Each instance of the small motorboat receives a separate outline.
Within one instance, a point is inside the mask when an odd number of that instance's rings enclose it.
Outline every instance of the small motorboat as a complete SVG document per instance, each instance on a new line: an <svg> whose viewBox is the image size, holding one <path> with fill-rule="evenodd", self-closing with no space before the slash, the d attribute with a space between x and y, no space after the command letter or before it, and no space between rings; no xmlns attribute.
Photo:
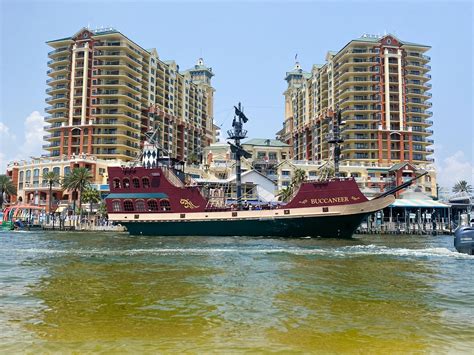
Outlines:
<svg viewBox="0 0 474 355"><path fill-rule="evenodd" d="M456 229L454 234L455 236L454 242L454 246L459 253L465 253L469 255L474 255L474 220L472 220L470 226L461 226Z"/></svg>

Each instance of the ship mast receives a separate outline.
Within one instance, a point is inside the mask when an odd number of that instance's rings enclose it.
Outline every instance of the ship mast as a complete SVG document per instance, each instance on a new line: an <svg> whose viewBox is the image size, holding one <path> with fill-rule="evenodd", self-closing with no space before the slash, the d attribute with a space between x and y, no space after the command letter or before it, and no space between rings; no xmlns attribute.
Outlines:
<svg viewBox="0 0 474 355"><path fill-rule="evenodd" d="M334 155L334 174L336 178L340 177L339 166L341 151L340 144L344 142L340 134L340 127L346 123L342 121L342 116L341 109L337 108L333 118L333 125L332 134L329 135L328 143L334 145L333 153Z"/></svg>
<svg viewBox="0 0 474 355"><path fill-rule="evenodd" d="M234 106L235 110L234 118L232 125L233 129L227 131L228 137L229 139L234 140L234 144L229 142L231 148L231 152L235 154L236 168L236 183L237 201L238 209L241 210L242 208L241 168L241 157L249 158L251 155L242 148L241 143L242 139L246 138L247 130L243 130L243 123L247 123L248 119L243 112L243 109L239 101L238 107Z"/></svg>

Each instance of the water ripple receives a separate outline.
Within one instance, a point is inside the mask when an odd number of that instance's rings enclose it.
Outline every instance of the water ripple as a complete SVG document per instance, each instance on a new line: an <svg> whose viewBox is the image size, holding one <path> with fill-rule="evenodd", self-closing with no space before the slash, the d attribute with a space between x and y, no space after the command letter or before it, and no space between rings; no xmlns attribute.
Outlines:
<svg viewBox="0 0 474 355"><path fill-rule="evenodd" d="M10 253L29 255L29 254L54 256L71 255L87 257L88 256L130 256L153 255L171 255L182 256L226 254L279 254L302 255L315 255L339 257L354 257L366 255L380 255L404 257L419 257L423 258L430 257L448 258L474 260L474 256L456 252L447 248L439 247L418 249L398 248L393 248L384 246L380 246L372 245L362 245L348 246L337 248L281 248L277 247L273 248L259 248L237 247L215 248L210 247L190 248L156 248L114 249L59 249L31 248L9 249Z"/></svg>

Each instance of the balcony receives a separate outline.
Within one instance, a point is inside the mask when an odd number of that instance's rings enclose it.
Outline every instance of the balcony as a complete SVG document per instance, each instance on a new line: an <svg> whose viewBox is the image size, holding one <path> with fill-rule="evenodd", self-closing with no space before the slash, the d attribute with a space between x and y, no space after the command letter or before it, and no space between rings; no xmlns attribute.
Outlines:
<svg viewBox="0 0 474 355"><path fill-rule="evenodd" d="M45 130L47 131L53 129L58 128L62 126L62 123L61 122L58 122L51 124L44 127Z"/></svg>
<svg viewBox="0 0 474 355"><path fill-rule="evenodd" d="M54 74L54 75L65 72L70 68L67 66L61 66L54 69L50 69L45 73L48 75Z"/></svg>
<svg viewBox="0 0 474 355"><path fill-rule="evenodd" d="M58 48L49 52L48 51L48 56L49 56L62 52L67 51L69 47L61 47L59 48Z"/></svg>
<svg viewBox="0 0 474 355"><path fill-rule="evenodd" d="M59 77L47 79L46 82L48 84L54 83L62 81L64 81L68 80L68 77L66 76L57 76Z"/></svg>
<svg viewBox="0 0 474 355"><path fill-rule="evenodd" d="M264 159L258 158L254 160L253 159L252 165L256 166L257 165L275 165L279 163L280 162L276 159Z"/></svg>
<svg viewBox="0 0 474 355"><path fill-rule="evenodd" d="M70 57L68 56L64 56L56 59L49 60L47 63L48 66L52 66L55 65L60 62L66 62L68 61Z"/></svg>
<svg viewBox="0 0 474 355"><path fill-rule="evenodd" d="M65 115L64 113L56 113L52 115L50 115L45 117L45 121L48 122L60 119L62 119L66 116Z"/></svg>
<svg viewBox="0 0 474 355"><path fill-rule="evenodd" d="M59 91L67 90L67 89L66 85L57 85L57 86L46 89L46 93L50 94L54 92Z"/></svg>

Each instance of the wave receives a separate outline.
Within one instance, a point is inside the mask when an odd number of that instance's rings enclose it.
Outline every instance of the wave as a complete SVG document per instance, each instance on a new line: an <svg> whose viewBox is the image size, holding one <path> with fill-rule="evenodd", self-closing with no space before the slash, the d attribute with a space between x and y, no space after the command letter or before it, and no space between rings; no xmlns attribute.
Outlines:
<svg viewBox="0 0 474 355"><path fill-rule="evenodd" d="M276 247L272 248L244 247L208 248L204 247L196 248L159 248L137 249L121 249L117 250L103 249L73 249L69 250L28 248L22 249L10 249L9 253L45 255L51 256L72 255L83 257L106 256L135 256L150 255L165 256L169 255L184 256L197 256L201 255L204 256L224 254L281 254L304 255L317 255L333 257L341 257L374 256L415 257L419 258L432 257L464 259L474 259L474 257L441 247L437 247L418 249L400 248L396 248L374 245L360 245L329 248Z"/></svg>

